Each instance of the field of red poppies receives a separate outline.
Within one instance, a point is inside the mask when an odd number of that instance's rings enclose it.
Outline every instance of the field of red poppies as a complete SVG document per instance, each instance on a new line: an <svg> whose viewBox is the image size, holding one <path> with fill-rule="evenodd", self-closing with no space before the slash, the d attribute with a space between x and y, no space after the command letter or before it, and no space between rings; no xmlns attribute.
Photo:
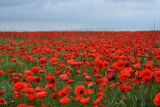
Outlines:
<svg viewBox="0 0 160 107"><path fill-rule="evenodd" d="M160 106L160 32L13 32L0 32L0 107L65 107L63 106L70 107L153 107Z"/></svg>

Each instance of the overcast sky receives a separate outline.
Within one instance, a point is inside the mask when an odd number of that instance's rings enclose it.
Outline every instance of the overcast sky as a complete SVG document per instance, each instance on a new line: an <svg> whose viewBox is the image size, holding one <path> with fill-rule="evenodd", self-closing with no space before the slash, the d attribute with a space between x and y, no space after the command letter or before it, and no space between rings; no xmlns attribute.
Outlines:
<svg viewBox="0 0 160 107"><path fill-rule="evenodd" d="M0 30L5 31L7 30L12 31L36 31L65 30L152 30L154 27L154 22L157 29L160 28L160 0L0 0Z"/></svg>

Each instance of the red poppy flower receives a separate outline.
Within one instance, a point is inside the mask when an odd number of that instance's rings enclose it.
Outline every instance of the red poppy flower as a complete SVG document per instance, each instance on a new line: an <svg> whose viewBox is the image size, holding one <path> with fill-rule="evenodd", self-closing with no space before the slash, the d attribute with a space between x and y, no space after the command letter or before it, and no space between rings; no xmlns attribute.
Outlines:
<svg viewBox="0 0 160 107"><path fill-rule="evenodd" d="M86 94L94 94L94 91L91 89L86 89Z"/></svg>
<svg viewBox="0 0 160 107"><path fill-rule="evenodd" d="M25 104L18 104L17 107L27 107L27 105Z"/></svg>
<svg viewBox="0 0 160 107"><path fill-rule="evenodd" d="M160 57L160 49L157 50L157 55L159 55Z"/></svg>
<svg viewBox="0 0 160 107"><path fill-rule="evenodd" d="M42 78L35 76L34 79L34 83L36 84L40 84L42 80Z"/></svg>
<svg viewBox="0 0 160 107"><path fill-rule="evenodd" d="M6 101L4 99L0 98L0 105L2 105L6 104Z"/></svg>
<svg viewBox="0 0 160 107"><path fill-rule="evenodd" d="M23 94L17 91L14 91L14 94L16 98L23 98L25 96Z"/></svg>
<svg viewBox="0 0 160 107"><path fill-rule="evenodd" d="M156 82L160 83L160 71L156 71L158 72L155 72L155 78Z"/></svg>
<svg viewBox="0 0 160 107"><path fill-rule="evenodd" d="M39 61L40 64L46 64L47 62L47 58L43 57L45 58L40 58Z"/></svg>
<svg viewBox="0 0 160 107"><path fill-rule="evenodd" d="M88 104L90 101L90 97L86 97L88 98L81 98L80 101L82 104Z"/></svg>
<svg viewBox="0 0 160 107"><path fill-rule="evenodd" d="M36 100L36 98L37 98L35 94L29 94L28 96L28 100L32 102Z"/></svg>
<svg viewBox="0 0 160 107"><path fill-rule="evenodd" d="M145 82L151 82L152 78L153 75L151 70L147 69L143 69L142 74L143 75L142 80Z"/></svg>
<svg viewBox="0 0 160 107"><path fill-rule="evenodd" d="M33 76L35 74L29 70L25 70L24 72L25 76Z"/></svg>
<svg viewBox="0 0 160 107"><path fill-rule="evenodd" d="M27 94L32 94L36 91L32 88L30 87L26 87L23 89L25 93L25 94L29 95Z"/></svg>
<svg viewBox="0 0 160 107"><path fill-rule="evenodd" d="M5 91L1 90L0 91L0 96L4 95Z"/></svg>
<svg viewBox="0 0 160 107"><path fill-rule="evenodd" d="M67 74L61 74L60 77L60 79L64 81L68 81L69 78Z"/></svg>
<svg viewBox="0 0 160 107"><path fill-rule="evenodd" d="M135 63L137 64L133 65L134 68L138 70L142 67L141 66L139 63Z"/></svg>
<svg viewBox="0 0 160 107"><path fill-rule="evenodd" d="M57 76L63 73L61 72L63 71L57 70L59 71L55 71L55 75Z"/></svg>
<svg viewBox="0 0 160 107"><path fill-rule="evenodd" d="M131 86L124 84L120 84L120 89L121 91L126 93L127 92L131 91L132 90L132 86Z"/></svg>
<svg viewBox="0 0 160 107"><path fill-rule="evenodd" d="M10 61L13 63L16 62L16 58L14 58Z"/></svg>
<svg viewBox="0 0 160 107"><path fill-rule="evenodd" d="M3 76L5 73L3 70L0 70L0 76Z"/></svg>
<svg viewBox="0 0 160 107"><path fill-rule="evenodd" d="M131 76L133 73L133 71L131 67L127 67L129 68L126 68L120 71L120 73L119 78L123 81L128 81Z"/></svg>
<svg viewBox="0 0 160 107"><path fill-rule="evenodd" d="M41 69L40 67L34 67L30 70L34 73L38 73Z"/></svg>
<svg viewBox="0 0 160 107"><path fill-rule="evenodd" d="M56 80L55 82L55 79L52 74L48 74L46 77L46 81L47 79L50 83L55 84Z"/></svg>
<svg viewBox="0 0 160 107"><path fill-rule="evenodd" d="M51 83L47 83L45 86L46 89L55 89L56 88L56 84Z"/></svg>
<svg viewBox="0 0 160 107"><path fill-rule="evenodd" d="M35 88L36 92L42 92L44 90L40 87L37 87Z"/></svg>
<svg viewBox="0 0 160 107"><path fill-rule="evenodd" d="M6 71L10 73L14 72L13 71L13 69L7 69Z"/></svg>
<svg viewBox="0 0 160 107"><path fill-rule="evenodd" d="M101 101L98 97L93 103L94 106L98 106L98 105Z"/></svg>
<svg viewBox="0 0 160 107"><path fill-rule="evenodd" d="M108 73L107 76L106 76L109 81L116 79L115 78L115 73Z"/></svg>
<svg viewBox="0 0 160 107"><path fill-rule="evenodd" d="M26 76L25 80L29 82L33 82L34 81L34 77L32 76Z"/></svg>
<svg viewBox="0 0 160 107"><path fill-rule="evenodd" d="M24 89L26 85L24 82L19 82L15 83L13 87L14 91L19 91Z"/></svg>
<svg viewBox="0 0 160 107"><path fill-rule="evenodd" d="M153 62L152 61L148 61L146 64L146 68L151 69L153 66Z"/></svg>
<svg viewBox="0 0 160 107"><path fill-rule="evenodd" d="M56 58L51 58L50 61L51 64L57 64L58 58L54 57Z"/></svg>
<svg viewBox="0 0 160 107"><path fill-rule="evenodd" d="M67 97L63 97L60 99L60 103L64 105L67 105L71 100L71 99Z"/></svg>
<svg viewBox="0 0 160 107"><path fill-rule="evenodd" d="M76 87L75 92L76 96L81 97L85 95L86 93L86 88L82 85L80 85Z"/></svg>
<svg viewBox="0 0 160 107"><path fill-rule="evenodd" d="M87 81L92 81L92 78L90 76L86 75L85 78Z"/></svg>
<svg viewBox="0 0 160 107"><path fill-rule="evenodd" d="M156 106L160 106L160 93L156 94L153 101Z"/></svg>
<svg viewBox="0 0 160 107"><path fill-rule="evenodd" d="M52 97L53 99L57 99L58 97L58 93L52 93Z"/></svg>
<svg viewBox="0 0 160 107"><path fill-rule="evenodd" d="M58 94L60 95L58 96L64 97L68 96L71 92L71 90L70 86L65 86L64 88L60 90Z"/></svg>
<svg viewBox="0 0 160 107"><path fill-rule="evenodd" d="M73 84L74 80L70 79L68 80L68 84Z"/></svg>
<svg viewBox="0 0 160 107"><path fill-rule="evenodd" d="M43 91L39 92L36 93L36 98L38 98L42 99L46 97L48 93L49 92Z"/></svg>

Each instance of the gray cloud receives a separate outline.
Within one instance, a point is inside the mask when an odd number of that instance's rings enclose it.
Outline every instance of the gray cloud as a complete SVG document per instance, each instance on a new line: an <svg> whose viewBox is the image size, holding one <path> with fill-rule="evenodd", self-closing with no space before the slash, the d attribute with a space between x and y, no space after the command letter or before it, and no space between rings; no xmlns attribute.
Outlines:
<svg viewBox="0 0 160 107"><path fill-rule="evenodd" d="M156 23L157 27L160 27L160 20L159 22L160 15L158 14L160 11L160 0L0 0L0 30L56 30L86 30L90 29L99 30L137 30L137 29L141 30L153 29L153 21L157 22Z"/></svg>

